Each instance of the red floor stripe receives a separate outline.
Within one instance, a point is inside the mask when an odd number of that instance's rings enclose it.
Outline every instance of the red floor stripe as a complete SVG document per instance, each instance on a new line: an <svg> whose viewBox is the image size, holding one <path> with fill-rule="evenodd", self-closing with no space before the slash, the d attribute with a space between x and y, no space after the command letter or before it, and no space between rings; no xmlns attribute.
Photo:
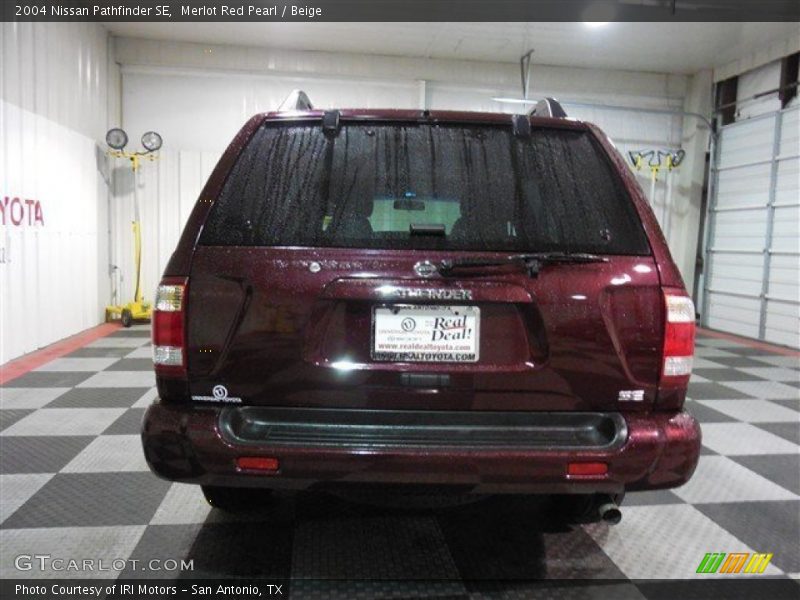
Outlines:
<svg viewBox="0 0 800 600"><path fill-rule="evenodd" d="M13 360L0 366L0 386L25 374L53 360L76 350L100 338L104 337L117 330L122 326L118 323L105 323L54 343L46 347Z"/></svg>
<svg viewBox="0 0 800 600"><path fill-rule="evenodd" d="M781 355L800 358L800 351L796 351L792 349L755 340L738 336L731 334L703 328L698 328L698 332L704 335L715 338L724 339L754 348Z"/></svg>

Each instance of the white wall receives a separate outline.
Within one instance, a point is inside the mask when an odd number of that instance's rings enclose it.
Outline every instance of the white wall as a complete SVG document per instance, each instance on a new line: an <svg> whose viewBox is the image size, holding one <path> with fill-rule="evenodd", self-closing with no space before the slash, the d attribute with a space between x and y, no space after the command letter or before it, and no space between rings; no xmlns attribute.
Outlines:
<svg viewBox="0 0 800 600"><path fill-rule="evenodd" d="M521 106L493 101L491 97L520 97L519 67L509 63L420 59L204 45L119 38L115 40L116 60L122 65L124 126L134 141L150 128L163 134L166 148L159 163L144 165L140 199L144 207L145 255L144 279L146 296L152 299L152 292L179 235L187 213L217 157L248 117L260 111L274 110L293 88L304 89L317 107L365 107L452 109L518 112ZM690 78L676 75L533 66L530 97L553 96L570 100L642 107L682 109ZM681 146L684 124L682 117L568 107L571 116L596 122L613 138L620 151L649 148L676 149ZM119 211L115 217L114 262L122 266L122 295L133 294L130 226L131 202L125 200L114 202ZM671 210L667 205L665 176L662 172L656 187L654 207L658 218L669 227ZM688 204L689 186L673 186L671 206ZM645 191L650 192L650 172L638 173ZM693 259L680 259L679 264L693 264Z"/></svg>
<svg viewBox="0 0 800 600"><path fill-rule="evenodd" d="M96 142L103 138L111 114L117 113L118 97L114 92L118 74L114 63L110 63L106 30L96 24L0 23L0 202L10 202L0 215L0 364L101 322L108 291L107 187L97 165L102 165L103 155L97 151ZM39 202L41 220L20 218L19 208L27 198Z"/></svg>

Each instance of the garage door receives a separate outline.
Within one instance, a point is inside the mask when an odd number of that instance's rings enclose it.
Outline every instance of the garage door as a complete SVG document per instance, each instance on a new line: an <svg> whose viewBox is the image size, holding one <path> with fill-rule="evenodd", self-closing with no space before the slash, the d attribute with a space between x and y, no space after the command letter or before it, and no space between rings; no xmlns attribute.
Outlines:
<svg viewBox="0 0 800 600"><path fill-rule="evenodd" d="M717 150L715 186L711 204L708 244L708 263L702 322L710 328L800 349L800 157L800 107L792 107L721 127Z"/></svg>

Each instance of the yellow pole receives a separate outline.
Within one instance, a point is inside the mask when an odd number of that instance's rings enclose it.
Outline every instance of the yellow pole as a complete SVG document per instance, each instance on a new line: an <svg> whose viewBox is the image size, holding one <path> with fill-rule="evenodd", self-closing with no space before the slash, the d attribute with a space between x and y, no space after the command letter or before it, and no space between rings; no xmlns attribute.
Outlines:
<svg viewBox="0 0 800 600"><path fill-rule="evenodd" d="M137 305L140 305L142 301L141 282L141 235L140 224L137 219L132 225L134 238L134 247L136 267L136 281L134 301Z"/></svg>
<svg viewBox="0 0 800 600"><path fill-rule="evenodd" d="M134 200L134 220L132 225L134 238L134 249L136 269L136 276L134 302L136 305L136 311L141 310L142 297L141 284L141 235L139 210L138 195L138 172L140 164L139 156L135 154L130 157L133 174Z"/></svg>

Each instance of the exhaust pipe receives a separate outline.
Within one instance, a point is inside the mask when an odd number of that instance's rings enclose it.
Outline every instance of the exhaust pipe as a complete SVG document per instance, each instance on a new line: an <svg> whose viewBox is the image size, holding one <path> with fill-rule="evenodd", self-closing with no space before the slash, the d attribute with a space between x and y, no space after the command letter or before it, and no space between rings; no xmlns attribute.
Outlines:
<svg viewBox="0 0 800 600"><path fill-rule="evenodd" d="M609 497L605 497L600 502L598 509L598 513L601 519L606 522L613 525L618 524L622 518L622 514L617 504Z"/></svg>

